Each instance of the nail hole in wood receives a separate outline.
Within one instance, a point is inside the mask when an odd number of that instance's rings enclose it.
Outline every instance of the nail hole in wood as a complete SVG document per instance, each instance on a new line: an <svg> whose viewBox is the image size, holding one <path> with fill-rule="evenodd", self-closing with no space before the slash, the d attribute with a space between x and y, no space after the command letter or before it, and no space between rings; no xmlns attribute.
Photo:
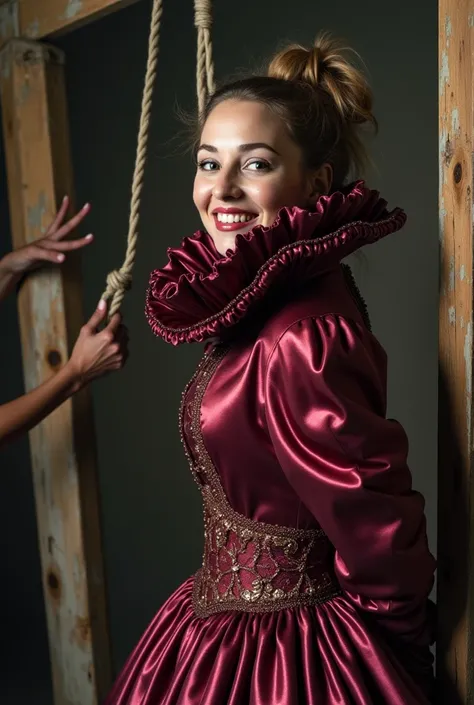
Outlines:
<svg viewBox="0 0 474 705"><path fill-rule="evenodd" d="M47 361L51 368L57 368L61 363L61 357L60 353L56 350L50 350L47 354Z"/></svg>
<svg viewBox="0 0 474 705"><path fill-rule="evenodd" d="M457 162L454 168L454 179L456 184L459 184L462 178L462 166L460 162Z"/></svg>
<svg viewBox="0 0 474 705"><path fill-rule="evenodd" d="M53 569L50 569L47 576L47 584L50 592L53 598L59 599L60 595L60 581L58 576Z"/></svg>

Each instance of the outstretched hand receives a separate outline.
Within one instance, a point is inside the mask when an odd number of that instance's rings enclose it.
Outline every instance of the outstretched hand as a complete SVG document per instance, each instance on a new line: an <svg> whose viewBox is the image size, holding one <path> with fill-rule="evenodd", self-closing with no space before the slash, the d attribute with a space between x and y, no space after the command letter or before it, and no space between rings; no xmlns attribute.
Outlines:
<svg viewBox="0 0 474 705"><path fill-rule="evenodd" d="M66 253L80 249L93 241L93 234L77 239L64 240L84 219L90 211L90 205L86 204L80 211L66 222L64 222L69 204L69 198L65 197L54 220L43 237L31 243L9 253L3 258L2 265L13 274L18 275L31 271L45 264L61 264L65 259Z"/></svg>

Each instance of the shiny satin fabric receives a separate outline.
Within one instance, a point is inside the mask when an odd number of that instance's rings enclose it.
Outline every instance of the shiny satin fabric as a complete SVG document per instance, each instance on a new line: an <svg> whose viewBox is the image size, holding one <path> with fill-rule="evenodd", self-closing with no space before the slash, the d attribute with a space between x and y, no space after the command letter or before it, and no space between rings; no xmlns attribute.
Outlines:
<svg viewBox="0 0 474 705"><path fill-rule="evenodd" d="M180 588L160 611L129 659L105 705L294 705L428 705L432 700L431 624L427 611L435 564L427 546L422 497L412 490L407 462L407 439L398 423L385 419L386 359L384 351L363 324L361 315L346 286L339 266L312 283L307 292L268 316L257 333L232 343L209 382L201 404L200 423L204 443L232 510L255 521L304 529L322 528L335 548L334 569L344 594L312 607L300 606L260 615L233 611L198 618L192 605L192 578Z"/></svg>
<svg viewBox="0 0 474 705"><path fill-rule="evenodd" d="M335 562L336 575L347 597L382 626L411 643L428 644L430 639L426 611L426 597L433 585L434 560L428 551L423 497L412 489L411 475L406 463L408 444L404 431L397 422L385 419L385 380L376 362L382 351L364 327L351 320L332 314L316 319L303 319L287 329L272 353L266 379L266 410L269 430L276 456L287 479L317 520L336 549Z"/></svg>
<svg viewBox="0 0 474 705"><path fill-rule="evenodd" d="M426 676L425 693L430 689L429 670L421 656L417 686L406 669L403 661L415 661L417 654L413 651L402 660L403 650L397 655L375 631L368 628L353 604L341 596L314 608L305 607L261 614L227 612L204 619L197 618L192 607L192 578L182 585L162 608L143 636L122 672L105 705L416 705L425 705L431 701L420 689Z"/></svg>
<svg viewBox="0 0 474 705"><path fill-rule="evenodd" d="M184 240L180 248L169 251L169 264L151 275L145 312L154 333L173 344L206 340L213 373L201 372L187 390L182 416L184 448L201 493L212 493L211 508L217 518L205 541L215 569L208 571L205 579L218 582L210 603L198 610L193 588L200 584L190 577L159 611L122 670L104 705L428 705L434 701L432 661L433 621L428 598L436 565L427 545L423 498L413 490L407 462L408 443L401 425L386 418L386 354L368 328L363 302L355 286L348 283L339 261L351 252L401 228L406 218L402 210L386 211L386 202L361 182L319 200L313 212L284 208L272 228L258 228L237 239L235 251L221 258L205 232ZM322 595L321 602L304 605L301 591L286 604L292 584L285 572L293 564L278 549L290 534L305 535L296 546L302 550L313 531L325 541L316 573L297 559L299 574L319 591L327 575L338 589ZM258 602L260 585L278 563L284 593L271 611L255 612L255 604L247 605L249 595ZM246 574L233 609L208 614L224 593L228 599L229 569ZM251 580L248 569L259 550L265 560ZM261 543L267 526L272 524L272 541Z"/></svg>
<svg viewBox="0 0 474 705"><path fill-rule="evenodd" d="M181 247L168 250L168 265L151 273L146 300L146 316L154 334L175 345L187 342L202 342L211 336L225 334L248 316L254 307L283 285L290 287L296 283L313 279L361 247L375 242L400 229L405 224L406 214L399 208L388 211L386 202L377 191L368 188L360 181L328 196L321 196L312 211L295 207L281 209L276 220L270 227L256 226L248 233L237 236L235 249L224 256L219 254L209 234L200 231L182 241Z"/></svg>

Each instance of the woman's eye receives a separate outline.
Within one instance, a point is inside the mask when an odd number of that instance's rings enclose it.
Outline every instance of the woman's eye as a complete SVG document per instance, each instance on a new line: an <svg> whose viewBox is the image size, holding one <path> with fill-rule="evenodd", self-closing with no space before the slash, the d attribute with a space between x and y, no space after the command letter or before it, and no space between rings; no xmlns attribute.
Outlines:
<svg viewBox="0 0 474 705"><path fill-rule="evenodd" d="M271 169L270 165L267 161L260 159L256 159L249 161L244 168L256 171L265 171Z"/></svg>
<svg viewBox="0 0 474 705"><path fill-rule="evenodd" d="M202 170L203 171L213 171L218 169L219 167L216 161L208 159L198 162L198 169Z"/></svg>

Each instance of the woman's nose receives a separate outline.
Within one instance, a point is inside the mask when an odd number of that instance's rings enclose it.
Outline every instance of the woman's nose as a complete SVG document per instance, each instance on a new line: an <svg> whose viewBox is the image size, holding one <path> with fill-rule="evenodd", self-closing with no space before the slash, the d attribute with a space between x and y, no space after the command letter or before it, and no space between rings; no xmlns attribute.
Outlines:
<svg viewBox="0 0 474 705"><path fill-rule="evenodd" d="M235 174L230 171L221 170L214 184L213 194L215 198L219 200L234 199L240 198L242 194L242 190L238 183L238 181Z"/></svg>

